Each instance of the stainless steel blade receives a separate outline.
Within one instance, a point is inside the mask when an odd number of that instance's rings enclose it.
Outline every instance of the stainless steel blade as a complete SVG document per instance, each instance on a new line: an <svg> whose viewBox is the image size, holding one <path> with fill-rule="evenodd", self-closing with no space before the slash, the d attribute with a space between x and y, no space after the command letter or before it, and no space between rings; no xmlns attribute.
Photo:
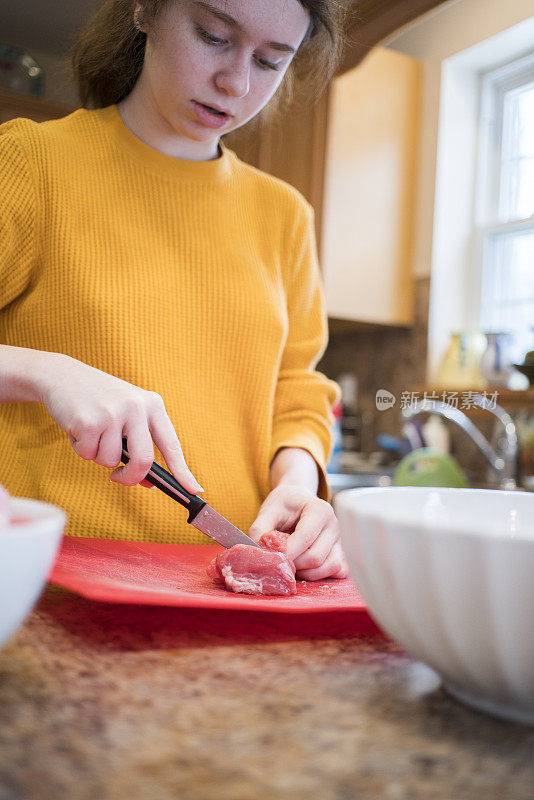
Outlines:
<svg viewBox="0 0 534 800"><path fill-rule="evenodd" d="M261 546L233 525L220 514L211 507L206 504L190 524L225 547L229 548L237 544L245 544L257 547Z"/></svg>

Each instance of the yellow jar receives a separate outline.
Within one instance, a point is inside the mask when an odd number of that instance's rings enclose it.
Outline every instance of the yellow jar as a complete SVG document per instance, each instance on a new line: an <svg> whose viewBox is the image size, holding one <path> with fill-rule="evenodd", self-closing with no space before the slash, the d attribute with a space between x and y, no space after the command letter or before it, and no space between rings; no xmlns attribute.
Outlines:
<svg viewBox="0 0 534 800"><path fill-rule="evenodd" d="M460 332L451 334L450 341L437 375L437 382L441 388L476 390L485 388L487 383L480 370L480 362L486 347L486 341L484 335L478 332Z"/></svg>

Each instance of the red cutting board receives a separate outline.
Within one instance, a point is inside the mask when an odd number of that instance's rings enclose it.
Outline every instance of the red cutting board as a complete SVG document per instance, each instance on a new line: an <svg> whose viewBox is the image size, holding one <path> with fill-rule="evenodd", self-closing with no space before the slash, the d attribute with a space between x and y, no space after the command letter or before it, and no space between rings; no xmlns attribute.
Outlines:
<svg viewBox="0 0 534 800"><path fill-rule="evenodd" d="M206 574L206 568L211 559L224 548L207 545L180 545L108 540L69 536L64 538L55 564L49 578L51 582L91 599L109 602L205 608L210 609L231 609L305 613L343 610L366 611L364 601L350 579L336 580L332 579L310 582L297 580L297 595L265 597L231 593L215 585Z"/></svg>

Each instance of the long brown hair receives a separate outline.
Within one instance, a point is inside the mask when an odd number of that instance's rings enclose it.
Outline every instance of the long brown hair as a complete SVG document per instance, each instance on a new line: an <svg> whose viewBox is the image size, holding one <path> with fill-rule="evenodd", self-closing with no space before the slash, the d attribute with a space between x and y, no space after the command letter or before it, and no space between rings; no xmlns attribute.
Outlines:
<svg viewBox="0 0 534 800"><path fill-rule="evenodd" d="M82 106L96 108L103 107L120 102L131 92L141 72L143 64L146 40L146 35L134 26L134 10L137 4L136 0L104 0L75 44L72 51L72 64ZM333 74L340 55L342 22L344 4L338 0L298 0L310 15L310 25L304 40L292 62L276 95L276 102L271 101L270 106L284 104L291 98L295 83L305 86L315 96L321 93ZM168 2L178 0L143 0L143 19L154 21L163 6Z"/></svg>

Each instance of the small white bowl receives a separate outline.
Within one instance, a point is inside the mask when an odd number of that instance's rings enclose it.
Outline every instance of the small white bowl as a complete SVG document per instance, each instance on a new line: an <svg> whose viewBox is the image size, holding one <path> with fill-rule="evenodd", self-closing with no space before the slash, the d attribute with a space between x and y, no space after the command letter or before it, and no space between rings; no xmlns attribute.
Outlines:
<svg viewBox="0 0 534 800"><path fill-rule="evenodd" d="M11 521L8 525L0 526L0 647L22 623L35 604L42 590L55 559L61 540L67 517L63 510L50 504L30 499L12 497L10 501L11 509Z"/></svg>
<svg viewBox="0 0 534 800"><path fill-rule="evenodd" d="M338 494L333 502L340 522L342 541L353 579L360 590L373 617L382 628L414 657L428 664L441 675L446 689L455 697L485 712L534 725L534 495L525 492L421 487L392 487L349 490Z"/></svg>

